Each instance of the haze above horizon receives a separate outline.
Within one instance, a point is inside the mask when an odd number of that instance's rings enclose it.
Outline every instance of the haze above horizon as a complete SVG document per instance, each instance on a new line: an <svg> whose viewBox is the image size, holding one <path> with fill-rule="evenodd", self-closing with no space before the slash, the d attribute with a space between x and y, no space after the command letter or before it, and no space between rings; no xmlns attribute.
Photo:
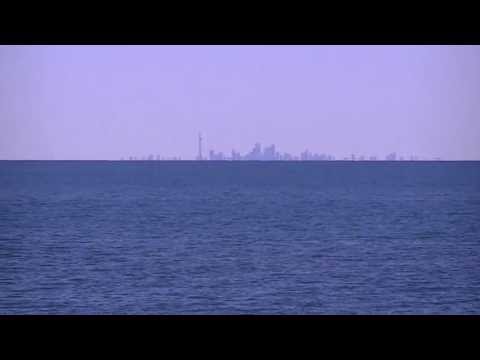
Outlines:
<svg viewBox="0 0 480 360"><path fill-rule="evenodd" d="M480 160L480 46L378 46L0 46L0 159L80 160L115 159L152 154L193 160L197 155L197 136L201 131L205 140L203 147L206 154L211 150L228 154L232 149L246 155L257 142L266 145L275 144L285 152L299 154L307 150L316 153L332 154L341 159L357 154L382 158L391 153L449 160Z"/></svg>

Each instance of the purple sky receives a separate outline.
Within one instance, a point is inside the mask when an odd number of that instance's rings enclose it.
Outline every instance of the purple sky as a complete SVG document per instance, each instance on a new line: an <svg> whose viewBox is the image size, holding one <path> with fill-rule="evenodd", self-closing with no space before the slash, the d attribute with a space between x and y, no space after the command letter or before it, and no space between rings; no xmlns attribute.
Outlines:
<svg viewBox="0 0 480 360"><path fill-rule="evenodd" d="M351 154L375 155L383 159L388 152L446 159L480 159L480 46L0 46L0 159L118 159L122 157L147 155L178 156L189 160L196 156L198 131L204 135L205 152L212 149L229 153L232 148L245 154L257 142L267 145L275 143L278 150L298 154L306 148L313 152L334 154L338 159Z"/></svg>

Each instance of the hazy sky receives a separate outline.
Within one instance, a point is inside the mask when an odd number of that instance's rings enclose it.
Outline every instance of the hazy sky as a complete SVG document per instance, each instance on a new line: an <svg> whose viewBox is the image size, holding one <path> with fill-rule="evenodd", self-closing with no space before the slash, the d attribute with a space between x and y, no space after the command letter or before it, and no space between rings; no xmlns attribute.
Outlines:
<svg viewBox="0 0 480 360"><path fill-rule="evenodd" d="M248 152L256 141L265 145L276 144L278 150L297 154L304 150L329 153L339 158L352 154L383 157L394 150L401 155L436 156L446 159L480 159L480 46L0 46L0 159L118 159L122 157L154 155L194 158L197 152L197 135L200 130L204 136L205 152L211 149L228 153L233 148L242 153Z"/></svg>

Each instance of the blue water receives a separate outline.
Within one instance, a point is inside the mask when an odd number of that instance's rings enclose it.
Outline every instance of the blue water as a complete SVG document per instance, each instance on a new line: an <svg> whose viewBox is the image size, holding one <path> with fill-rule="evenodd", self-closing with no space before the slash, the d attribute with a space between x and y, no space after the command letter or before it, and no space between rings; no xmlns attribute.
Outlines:
<svg viewBox="0 0 480 360"><path fill-rule="evenodd" d="M480 314L480 162L74 162L4 162L0 163L0 314L381 314Z"/></svg>

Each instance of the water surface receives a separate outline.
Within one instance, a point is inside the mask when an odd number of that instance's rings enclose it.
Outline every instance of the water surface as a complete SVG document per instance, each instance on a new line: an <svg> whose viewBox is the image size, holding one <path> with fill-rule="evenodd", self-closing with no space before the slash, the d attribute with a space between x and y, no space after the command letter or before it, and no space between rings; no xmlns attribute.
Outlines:
<svg viewBox="0 0 480 360"><path fill-rule="evenodd" d="M386 314L480 314L480 162L204 162L0 161L0 314Z"/></svg>

